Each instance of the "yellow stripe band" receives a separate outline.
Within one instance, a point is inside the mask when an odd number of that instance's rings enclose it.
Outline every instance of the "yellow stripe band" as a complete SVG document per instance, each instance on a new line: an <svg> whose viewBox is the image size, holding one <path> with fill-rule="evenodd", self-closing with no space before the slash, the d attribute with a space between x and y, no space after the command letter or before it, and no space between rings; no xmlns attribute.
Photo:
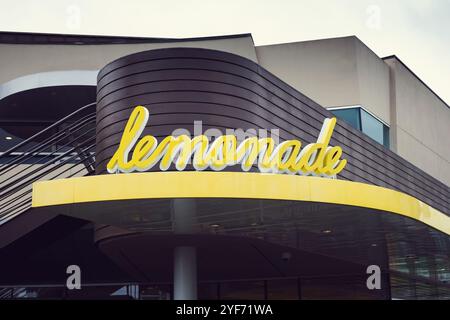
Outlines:
<svg viewBox="0 0 450 320"><path fill-rule="evenodd" d="M420 221L450 236L450 217L419 200L404 193L382 187L356 182L305 176L236 172L155 172L103 175L35 182L33 186L32 208L79 203L118 200L170 198L237 198L305 201L347 205L380 210L405 216Z"/></svg>

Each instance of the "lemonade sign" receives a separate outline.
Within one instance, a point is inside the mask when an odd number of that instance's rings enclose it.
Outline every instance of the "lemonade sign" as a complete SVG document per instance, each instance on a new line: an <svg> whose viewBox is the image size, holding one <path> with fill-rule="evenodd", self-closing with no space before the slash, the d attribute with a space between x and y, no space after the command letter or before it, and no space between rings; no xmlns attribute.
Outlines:
<svg viewBox="0 0 450 320"><path fill-rule="evenodd" d="M221 135L211 142L205 134L192 137L185 135L164 137L159 143L152 134L141 137L149 118L148 109L142 106L137 106L133 111L125 127L119 146L107 165L107 169L109 173L147 171L159 163L160 170L164 171L168 170L171 164L175 164L175 168L180 171L184 170L190 162L196 171L209 169L220 171L229 166L240 165L243 171L248 171L255 165L261 173L278 173L325 176L334 177L345 168L347 160L341 159L342 149L337 146L328 146L336 123L336 118L326 118L316 142L308 144L302 147L302 142L298 140L288 140L278 144L271 138L250 137L238 143L236 135Z"/></svg>

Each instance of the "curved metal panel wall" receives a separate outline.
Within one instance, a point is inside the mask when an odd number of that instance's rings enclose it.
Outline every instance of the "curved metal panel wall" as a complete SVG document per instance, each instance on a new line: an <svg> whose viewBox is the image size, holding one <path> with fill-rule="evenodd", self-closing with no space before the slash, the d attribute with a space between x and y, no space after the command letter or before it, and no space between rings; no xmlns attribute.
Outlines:
<svg viewBox="0 0 450 320"><path fill-rule="evenodd" d="M219 51L193 48L169 48L142 52L123 57L105 66L98 75L97 98L97 136L96 165L97 174L106 173L106 164L118 146L122 132L131 112L136 105L145 105L150 111L150 120L143 134L151 134L159 138L172 134L174 129L185 128L194 134L193 121L202 121L204 131L210 128L217 128L223 131L227 128L258 129L279 129L280 140L298 139L305 143L315 142L324 119L334 115L270 73L254 62L239 56ZM450 188L342 121L338 121L330 144L342 146L348 164L338 178L373 184L405 192L427 203L446 214L450 214Z"/></svg>

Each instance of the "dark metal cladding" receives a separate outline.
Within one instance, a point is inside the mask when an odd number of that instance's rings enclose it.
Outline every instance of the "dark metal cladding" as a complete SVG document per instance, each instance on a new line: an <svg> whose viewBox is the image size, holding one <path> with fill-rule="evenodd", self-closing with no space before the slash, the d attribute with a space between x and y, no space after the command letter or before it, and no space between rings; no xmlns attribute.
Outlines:
<svg viewBox="0 0 450 320"><path fill-rule="evenodd" d="M193 48L170 48L142 52L123 57L110 63L101 70L98 76L97 99L97 127L96 172L101 175L106 172L106 164L116 150L128 117L135 106L142 105L149 109L150 119L144 134L152 134L158 138L170 135L175 128L186 128L193 134L193 121L203 121L203 132L209 128L219 128L224 132L225 128L259 129L279 129L281 140L297 139L307 144L316 140L324 119L334 115L255 63L245 58L221 51ZM330 144L341 146L348 163L345 169L340 173L339 178L382 186L407 193L425 202L446 214L450 214L450 188L342 121L338 121Z"/></svg>

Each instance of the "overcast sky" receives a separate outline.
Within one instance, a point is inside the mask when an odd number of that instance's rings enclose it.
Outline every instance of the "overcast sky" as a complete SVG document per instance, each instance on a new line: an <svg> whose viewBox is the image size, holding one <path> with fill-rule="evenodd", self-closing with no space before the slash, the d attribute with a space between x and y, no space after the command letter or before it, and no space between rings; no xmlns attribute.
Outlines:
<svg viewBox="0 0 450 320"><path fill-rule="evenodd" d="M275 1L261 0L125 0L0 0L0 30L5 31L112 35L157 37L195 37L242 33L252 33L256 45L272 44L351 35L356 35L380 57L395 54L450 105L450 0L279 0Z"/></svg>

